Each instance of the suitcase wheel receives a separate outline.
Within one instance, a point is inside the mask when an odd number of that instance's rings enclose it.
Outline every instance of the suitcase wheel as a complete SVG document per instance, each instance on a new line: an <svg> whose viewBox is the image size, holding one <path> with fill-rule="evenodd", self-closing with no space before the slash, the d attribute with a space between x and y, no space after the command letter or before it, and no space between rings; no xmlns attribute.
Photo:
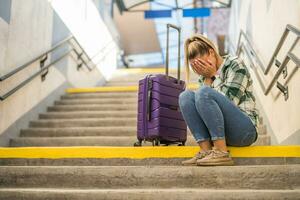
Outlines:
<svg viewBox="0 0 300 200"><path fill-rule="evenodd" d="M160 141L157 139L156 139L152 141L152 145L155 146L160 146Z"/></svg>
<svg viewBox="0 0 300 200"><path fill-rule="evenodd" d="M142 145L142 141L138 141L136 142L135 142L133 146L136 147L141 147Z"/></svg>
<svg viewBox="0 0 300 200"><path fill-rule="evenodd" d="M185 142L180 143L182 144L178 144L178 146L185 146Z"/></svg>

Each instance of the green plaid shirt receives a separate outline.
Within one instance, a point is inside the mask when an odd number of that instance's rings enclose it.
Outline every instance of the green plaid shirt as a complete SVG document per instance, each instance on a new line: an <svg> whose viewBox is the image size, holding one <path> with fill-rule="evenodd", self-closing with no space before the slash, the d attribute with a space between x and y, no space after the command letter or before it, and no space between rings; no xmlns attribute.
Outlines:
<svg viewBox="0 0 300 200"><path fill-rule="evenodd" d="M250 74L245 65L238 57L230 56L232 55L223 56L224 60L218 71L215 79L211 86L213 88L230 99L235 105L239 107L242 112L249 116L253 124L257 127L258 121L258 112L255 106L255 98L252 91L252 80ZM204 83L204 77L200 75L199 80L200 88Z"/></svg>

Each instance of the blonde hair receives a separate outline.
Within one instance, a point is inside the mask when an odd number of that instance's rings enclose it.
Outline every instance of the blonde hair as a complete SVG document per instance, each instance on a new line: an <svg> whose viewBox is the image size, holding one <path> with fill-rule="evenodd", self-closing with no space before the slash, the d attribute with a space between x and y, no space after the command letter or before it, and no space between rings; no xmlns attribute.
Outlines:
<svg viewBox="0 0 300 200"><path fill-rule="evenodd" d="M185 40L185 44L184 42L184 58L186 73L186 85L187 83L188 85L190 76L189 75L190 70L189 67L189 60L194 58L199 55L201 56L209 53L209 50L212 49L215 53L218 59L218 57L220 57L217 49L213 43L207 38L200 34L196 34ZM195 73L196 73L194 69L192 68Z"/></svg>

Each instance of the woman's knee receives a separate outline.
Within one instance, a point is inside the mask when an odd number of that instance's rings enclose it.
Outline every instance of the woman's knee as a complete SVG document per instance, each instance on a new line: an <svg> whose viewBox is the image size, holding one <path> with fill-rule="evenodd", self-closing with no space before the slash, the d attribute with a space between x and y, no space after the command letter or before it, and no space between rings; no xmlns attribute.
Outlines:
<svg viewBox="0 0 300 200"><path fill-rule="evenodd" d="M188 102L194 101L194 92L190 90L187 90L183 91L181 94L180 92L179 99L179 103L180 107L184 106L188 104Z"/></svg>
<svg viewBox="0 0 300 200"><path fill-rule="evenodd" d="M210 87L206 86L203 86L195 92L195 98L196 100L202 98L209 98L214 91L215 90Z"/></svg>

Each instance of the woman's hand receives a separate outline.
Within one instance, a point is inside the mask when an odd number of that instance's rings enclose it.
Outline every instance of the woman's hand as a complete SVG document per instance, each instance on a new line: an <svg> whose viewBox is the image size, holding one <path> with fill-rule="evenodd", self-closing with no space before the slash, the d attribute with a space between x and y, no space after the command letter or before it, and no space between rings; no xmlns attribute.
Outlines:
<svg viewBox="0 0 300 200"><path fill-rule="evenodd" d="M195 72L207 78L209 78L213 77L216 73L216 69L212 64L211 62L207 61L206 61L198 58L194 60L191 64Z"/></svg>

